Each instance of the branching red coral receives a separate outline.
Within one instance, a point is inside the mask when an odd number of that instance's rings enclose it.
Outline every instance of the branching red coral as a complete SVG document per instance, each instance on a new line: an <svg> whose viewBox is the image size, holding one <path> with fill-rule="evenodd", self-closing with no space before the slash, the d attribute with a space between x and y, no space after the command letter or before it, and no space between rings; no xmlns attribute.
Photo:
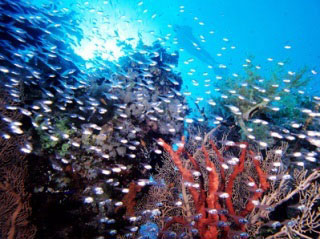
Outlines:
<svg viewBox="0 0 320 239"><path fill-rule="evenodd" d="M138 185L134 182L131 182L129 185L129 192L124 196L122 201L123 203L123 205L116 208L116 212L121 208L125 207L126 209L126 215L129 216L134 216L135 212L134 213L134 208L136 204L135 198L137 193L140 192L142 187Z"/></svg>
<svg viewBox="0 0 320 239"><path fill-rule="evenodd" d="M184 141L177 151L174 151L171 146L161 139L159 139L163 148L167 151L178 170L183 180L184 184L188 186L189 193L191 194L194 205L194 210L198 216L193 227L197 229L201 239L229 238L232 235L246 231L245 221L243 217L247 216L254 208L253 200L258 200L261 196L263 191L268 189L269 185L266 179L266 176L260 166L260 162L255 157L253 151L249 151L252 160L255 166L256 174L259 179L259 184L255 183L253 177L248 177L247 182L251 182L254 186L252 188L252 194L247 203L245 208L240 211L236 211L234 207L237 204L233 200L234 183L236 179L244 170L245 161L251 158L247 157L248 143L235 144L240 147L240 156L238 164L234 166L232 172L226 181L224 168L220 165L218 170L216 165L212 160L205 145L202 145L201 150L207 171L207 191L201 181L199 186L195 187L196 183L192 172L195 170L201 172L200 167L194 156L186 152L184 148ZM185 225L189 225L190 218L174 217L164 226L163 230L167 230L175 223ZM211 148L217 158L216 163L222 164L226 161L214 142L210 141ZM193 170L185 167L182 160L184 156L184 152L191 163ZM226 214L221 212L225 207L229 213ZM163 233L161 232L158 238L162 238ZM218 191L222 189L226 192Z"/></svg>
<svg viewBox="0 0 320 239"><path fill-rule="evenodd" d="M232 194L234 181L238 175L238 174L242 173L242 172L244 168L245 157L246 157L247 144L242 144L246 146L244 147L243 148L240 157L239 162L235 167L233 172L229 178L226 188L226 192L227 192L229 196L226 200L226 205L229 212L232 216L235 216L235 211L233 206L232 197L231 199Z"/></svg>
<svg viewBox="0 0 320 239"><path fill-rule="evenodd" d="M260 164L260 160L256 158L256 156L253 151L250 150L249 153L251 156L256 169L257 173L258 174L261 185L261 187L263 190L267 190L270 186L268 182L267 183L267 179L266 175L261 168Z"/></svg>
<svg viewBox="0 0 320 239"><path fill-rule="evenodd" d="M163 237L164 232L166 232L170 227L172 225L176 223L178 223L185 226L188 224L188 221L187 221L182 217L175 216L174 218L173 216L169 222L165 224L164 229L163 227L161 232L160 232L158 237L161 238Z"/></svg>

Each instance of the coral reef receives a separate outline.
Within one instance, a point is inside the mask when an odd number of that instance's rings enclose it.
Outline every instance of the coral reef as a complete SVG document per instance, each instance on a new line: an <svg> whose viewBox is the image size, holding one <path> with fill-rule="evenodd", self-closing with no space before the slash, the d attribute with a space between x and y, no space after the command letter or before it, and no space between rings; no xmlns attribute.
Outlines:
<svg viewBox="0 0 320 239"><path fill-rule="evenodd" d="M258 67L248 58L243 77L236 74L219 81L218 95L208 101L212 111L208 114L200 104L201 97L195 100L196 110L200 111L201 118L193 119L185 96L192 93L181 94L183 80L176 70L179 61L179 51L172 52L160 38L149 47L141 39L135 48L118 39L116 45L121 45L125 55L113 63L99 56L92 60L85 61L75 54L73 47L86 37L78 26L78 16L68 8L59 9L50 4L39 8L22 1L2 0L0 4L1 53L0 58L0 222L1 238L44 238L48 239L79 238L203 238L314 238L319 232L319 148L320 144L319 123L320 97L303 92L310 80L306 70L295 72L274 69L270 75L262 77Z"/></svg>
<svg viewBox="0 0 320 239"><path fill-rule="evenodd" d="M244 75L231 76L222 81L219 81L217 92L212 99L215 103L214 107L210 106L212 114L223 116L225 119L231 116L235 119L236 123L241 129L243 139L254 140L257 142L264 142L271 146L280 139L270 136L269 132L286 129L290 129L293 123L304 125L308 117L308 114L303 113L302 109L308 108L312 105L318 105L317 100L313 99L311 95L306 96L305 91L312 78L307 73L307 69L303 69L298 72L287 72L280 66L276 66L263 76L258 67L254 64L252 59L247 59L244 69L245 71Z"/></svg>
<svg viewBox="0 0 320 239"><path fill-rule="evenodd" d="M221 233L227 237L230 229L228 224L227 217L231 218L236 227L233 229L237 235L237 231L243 231L238 234L244 236L245 226L246 223L244 217L253 210L254 206L251 201L260 199L262 192L258 191L258 187L263 191L267 190L269 186L265 175L260 166L260 162L253 155L252 160L254 164L259 181L256 182L252 177L248 177L247 182L252 183L252 190L255 191L249 199L243 209L237 213L234 208L232 199L234 182L239 174L243 174L245 161L247 157L247 144L245 143L230 145L231 146L237 146L241 148L239 162L227 177L229 181L226 181L225 169L222 165L217 169L214 163L210 160L208 151L204 145L201 149L205 163L206 170L208 171L206 179L204 179L199 165L192 155L189 154L188 157L194 169L188 169L184 167L181 159L184 148L182 145L175 153L170 146L161 139L163 146L173 160L181 175L184 184L192 196L194 212L193 213L197 218L193 227L197 229L201 238L218 238L219 232L219 227L223 228ZM174 223L180 223L186 225L191 222L182 217L174 217L164 226L163 231L165 231ZM224 159L214 143L210 141L211 146L217 161L226 166ZM206 180L206 191L204 184L195 182L194 175L198 177L202 177L202 181ZM225 199L224 205L228 211L227 216L220 212L224 209L219 198ZM249 151L253 154L253 151Z"/></svg>
<svg viewBox="0 0 320 239"><path fill-rule="evenodd" d="M0 211L1 221L0 219L1 235L9 239L22 238L29 239L34 238L37 230L36 230L35 226L30 223L31 207L29 202L30 198L30 194L26 190L24 185L25 179L25 165L18 165L16 164L6 168L4 173L4 169L1 170L1 177L3 181L0 184Z"/></svg>
<svg viewBox="0 0 320 239"><path fill-rule="evenodd" d="M151 188L147 200L139 207L150 214L152 210L160 210L159 215L150 217L158 224L160 229L159 238L169 238L173 237L190 238L284 238L293 237L311 238L319 232L319 191L318 182L320 170L316 169L310 172L306 169L293 171L286 167L282 158L289 145L284 144L280 147L271 149L266 152L260 152L252 145L244 143L238 144L227 140L225 136L221 141L214 143L211 138L212 132L204 136L203 144L198 148L188 144L182 144L177 151L173 151L170 145L161 140L159 140L168 153L165 160L164 169L158 169L156 180L163 179L167 182L163 186L156 185ZM288 211L284 215L281 208L285 203ZM220 150L217 145L221 145ZM295 195L300 195L296 199Z"/></svg>
<svg viewBox="0 0 320 239"><path fill-rule="evenodd" d="M25 135L4 135L4 132L0 139L0 219L0 236L7 239L21 238L30 239L34 238L36 231L36 227L30 222L31 214L30 198L31 194L27 190L26 184L27 174L27 166L26 155L21 152L21 148L25 147L27 140ZM24 116L19 111L6 109L5 106L18 107L19 103L12 102L7 94L1 91L0 106L0 113L2 117L6 117L14 122L20 122ZM5 131L8 127L5 122L1 121L0 124L0 131Z"/></svg>
<svg viewBox="0 0 320 239"><path fill-rule="evenodd" d="M260 202L262 204L271 208L279 208L287 203L287 207L294 212L288 213L282 222L270 220L272 212L257 208L251 212L248 219L253 226L251 234L256 236L258 238L297 238L312 238L320 233L320 216L319 203L320 195L319 186L320 170L316 169L311 172L307 170L300 170L296 169L293 173L291 185L284 179L279 180L281 181L271 183L271 188L263 197ZM270 226L274 229L271 236L270 233L264 232L263 227L267 227ZM292 201L298 194L297 203L293 204ZM291 200L291 204L287 202Z"/></svg>

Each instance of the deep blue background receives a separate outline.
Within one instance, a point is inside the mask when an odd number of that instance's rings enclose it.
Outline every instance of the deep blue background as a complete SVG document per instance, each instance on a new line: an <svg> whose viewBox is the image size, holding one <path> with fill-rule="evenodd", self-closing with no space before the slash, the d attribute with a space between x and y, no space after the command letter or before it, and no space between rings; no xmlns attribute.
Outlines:
<svg viewBox="0 0 320 239"><path fill-rule="evenodd" d="M80 23L79 27L84 30L84 39L75 50L78 54L93 57L97 54L103 54L108 60L108 54L116 48L114 39L123 40L130 38L136 38L129 43L136 43L140 35L146 44L150 44L155 40L160 40L169 51L178 50L180 55L177 72L181 72L184 82L183 90L193 91L193 99L204 94L204 80L210 79L213 87L219 86L215 73L212 69L208 69L208 64L198 59L188 51L179 51L179 49L191 47L186 45L183 33L178 34L173 30L175 26L191 26L193 36L200 42L202 36L206 42L201 42L201 49L208 52L216 62L226 64L229 70L228 74L236 73L241 75L242 65L247 57L255 56L254 63L260 66L263 73L269 72L276 63L289 60L289 63L284 66L286 70L295 72L305 66L320 73L320 46L319 42L320 36L320 2L316 0L209 0L202 1L188 0L125 0L107 0L73 1L69 0L57 2L59 8L67 7L77 12ZM187 65L183 62L194 57L194 61ZM45 1L33 0L39 6ZM193 81L199 82L199 86L193 86ZM266 58L273 58L274 62L268 62ZM292 49L284 49L287 44ZM101 46L95 48L94 43ZM95 49L95 54L89 54ZM314 78L319 79L319 73ZM112 55L119 55L117 51ZM215 34L209 34L212 30ZM222 39L227 38L227 42ZM231 49L232 45L236 49ZM318 85L313 84L313 88Z"/></svg>

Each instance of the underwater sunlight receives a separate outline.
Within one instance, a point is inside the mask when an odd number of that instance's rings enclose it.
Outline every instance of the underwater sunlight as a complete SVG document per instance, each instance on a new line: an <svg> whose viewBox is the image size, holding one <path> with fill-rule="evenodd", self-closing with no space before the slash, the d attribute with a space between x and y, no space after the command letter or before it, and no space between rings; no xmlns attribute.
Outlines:
<svg viewBox="0 0 320 239"><path fill-rule="evenodd" d="M0 238L15 239L250 239L320 238L320 47L318 43L320 38L320 4L318 0L270 0L266 1L206 0L201 1L177 0L57 0L0 0Z"/></svg>

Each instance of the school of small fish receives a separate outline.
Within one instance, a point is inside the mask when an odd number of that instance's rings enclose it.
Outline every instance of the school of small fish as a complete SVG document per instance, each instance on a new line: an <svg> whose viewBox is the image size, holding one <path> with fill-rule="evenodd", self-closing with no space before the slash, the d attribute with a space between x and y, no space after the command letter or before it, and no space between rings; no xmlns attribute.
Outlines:
<svg viewBox="0 0 320 239"><path fill-rule="evenodd" d="M80 199L86 207L93 209L96 205L96 219L101 226L98 238L118 238L117 235L124 235L128 238L145 238L137 236L142 227L140 223L142 216L157 217L160 213L161 201L157 202L159 207L130 214L124 198L133 190L142 195L141 191L154 186L163 187L165 182L153 180L152 175L156 174L155 168L162 159L164 152L159 137L178 148L181 143L181 137L192 127L215 128L229 123L231 117L247 141L262 150L271 147L277 139L293 145L303 140L303 147L293 147L289 154L277 149L276 154L291 160L295 167L319 167L320 140L319 119L320 94L309 94L308 89L301 87L293 88L300 73L290 70L284 73L283 77L272 81L259 77L247 80L244 72L258 72L263 70L263 64L255 64L252 59L244 59L241 72L229 72L228 65L215 60L205 47L211 35L215 35L214 30L209 29L206 34L194 35L191 28L170 23L165 27L176 31L163 36L156 36L157 42L151 46L145 46L142 36L136 47L127 44L133 39L122 40L120 32L115 31L113 36L108 36L122 46L123 56L117 61L110 61L98 56L88 61L75 54L73 49L85 36L78 17L73 9L55 7L54 3L37 7L24 0L15 1L1 0L0 5L0 60L1 96L9 102L1 106L1 112L19 112L24 118L17 122L6 114L1 114L1 138L8 139L14 135L28 135L27 141L20 149L22 153L46 158L53 169L51 177L60 182L58 186L48 187L47 192L55 193L71 191L69 183L64 181L66 173L78 174L87 184L82 186ZM307 122L301 122L298 117L289 119L281 125L274 124L266 115L256 113L266 109L274 119L286 113L290 98L291 94L308 100L308 104L300 105L295 109ZM111 14L97 9L88 2L74 4L77 8L104 17L107 22ZM217 54L217 58L237 48L229 38L224 37L220 39L224 45ZM143 1L137 1L136 7L153 21L162 18L160 14L145 9ZM286 62L268 57L265 63L273 63L285 71ZM227 169L239 163L238 157L231 157L221 166ZM194 135L188 137L200 145L206 135L199 131ZM290 174L276 175L268 175L268 180L273 181L284 178L291 179ZM210 25L196 16L191 17L204 29ZM308 78L315 78L319 75L316 70L304 71ZM169 231L166 238L187 238L183 233L178 236ZM116 3L109 0L102 3L113 9L117 8ZM227 214L216 209L208 208L208 214ZM184 79L179 72L180 61L188 78ZM181 5L176 14L185 14L189 9ZM198 73L197 64L206 65L207 71ZM178 59L183 51L192 56L187 59ZM184 202L178 198L173 204L177 207L182 207ZM229 140L222 142L226 146L234 146L236 142ZM275 173L283 163L279 161L273 164ZM217 195L222 199L230 197L225 191ZM192 171L195 178L201 175L198 171ZM119 17L130 23L123 15L119 11ZM292 45L284 45L284 50L290 50ZM247 238L247 234L237 235L237 238ZM42 190L43 185L38 185L37 192ZM267 136L261 137L261 128ZM245 218L238 218L245 225ZM129 186L133 181L137 188ZM256 201L256 207L264 207ZM120 211L126 206L127 213ZM190 85L183 85L188 80ZM190 185L197 188L199 184ZM168 45L176 46L168 49ZM142 22L142 18L135 21ZM192 220L197 220L195 215Z"/></svg>

